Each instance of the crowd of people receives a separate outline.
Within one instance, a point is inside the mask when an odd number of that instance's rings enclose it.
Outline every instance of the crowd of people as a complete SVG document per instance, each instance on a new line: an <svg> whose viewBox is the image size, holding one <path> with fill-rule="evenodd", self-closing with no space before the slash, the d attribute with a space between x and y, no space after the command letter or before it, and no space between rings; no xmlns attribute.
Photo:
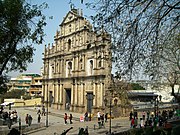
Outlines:
<svg viewBox="0 0 180 135"><path fill-rule="evenodd" d="M104 122L107 122L108 117L108 113L105 114L100 112L99 110L97 113L98 126L101 127L105 126L104 125ZM91 121L92 116L91 115L90 113L86 112L83 114L85 115L80 117L80 122L86 122ZM71 113L69 115L66 113L64 113L64 123L65 125L69 123L70 124L74 124L73 123L72 121L73 117ZM69 122L68 121L69 118Z"/></svg>
<svg viewBox="0 0 180 135"><path fill-rule="evenodd" d="M143 111L141 114L141 116L139 120L137 112L134 112L133 114L132 110L129 115L130 124L131 128L139 128L137 127L141 128L149 126L154 126L154 127L158 126L160 127L165 125L168 119L171 119L175 113L175 110L165 110L161 111L158 111L155 115L154 112L146 111L147 112Z"/></svg>
<svg viewBox="0 0 180 135"><path fill-rule="evenodd" d="M33 119L31 115L30 114L26 114L25 121L28 126L32 126L31 125Z"/></svg>
<svg viewBox="0 0 180 135"><path fill-rule="evenodd" d="M10 110L8 111L4 109L4 106L0 106L0 118L3 119L4 123L3 121L3 124L8 126L10 129L12 125L18 122L21 122L20 117L19 118L18 114L16 110ZM26 114L25 118L25 122L29 127L31 124L33 119L31 115L30 114Z"/></svg>
<svg viewBox="0 0 180 135"><path fill-rule="evenodd" d="M107 119L104 115L104 113L101 113L99 110L97 113L98 124L99 128L104 127L104 120L106 123Z"/></svg>
<svg viewBox="0 0 180 135"><path fill-rule="evenodd" d="M11 111L10 109L9 112L4 110L4 106L1 106L0 109L0 118L4 120L4 124L7 124L10 129L12 124L13 125L15 123L17 123L18 115L16 110Z"/></svg>
<svg viewBox="0 0 180 135"><path fill-rule="evenodd" d="M67 113L65 113L64 116L64 124L67 124L68 122L67 121L69 118L69 122L71 125L73 123L72 120L73 117L71 113L68 117Z"/></svg>

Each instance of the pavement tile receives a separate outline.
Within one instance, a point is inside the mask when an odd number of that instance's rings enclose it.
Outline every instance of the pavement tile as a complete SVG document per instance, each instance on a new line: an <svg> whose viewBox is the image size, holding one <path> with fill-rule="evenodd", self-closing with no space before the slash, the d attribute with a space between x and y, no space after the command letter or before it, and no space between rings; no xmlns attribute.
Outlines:
<svg viewBox="0 0 180 135"><path fill-rule="evenodd" d="M97 118L93 118L92 121L85 122L81 122L80 123L79 118L84 114L71 112L70 111L60 110L49 108L48 119L49 117L48 124L49 124L48 127L45 127L46 120L46 116L42 116L42 119L40 125L42 126L38 126L35 124L37 124L36 120L35 120L37 116L37 110L34 109L34 107L26 107L22 108L15 108L20 115L20 112L18 112L23 110L23 113L21 111L21 117L26 116L25 115L27 112L33 116L33 122L30 130L29 130L24 134L38 135L42 134L43 135L60 135L64 131L72 127L74 127L66 134L69 135L77 135L81 127L82 128L88 128L89 135L104 134L106 134L109 130L110 126L109 124L109 120L105 123L105 127L99 129L98 124ZM111 130L113 132L118 132L122 130L126 130L130 129L130 122L128 119L128 117L122 117L118 118L112 119ZM72 113L73 117L73 124L70 124L64 125L63 117L65 112L68 114ZM23 125L25 125L25 123L22 118L22 126ZM18 126L18 123L17 123L13 126Z"/></svg>

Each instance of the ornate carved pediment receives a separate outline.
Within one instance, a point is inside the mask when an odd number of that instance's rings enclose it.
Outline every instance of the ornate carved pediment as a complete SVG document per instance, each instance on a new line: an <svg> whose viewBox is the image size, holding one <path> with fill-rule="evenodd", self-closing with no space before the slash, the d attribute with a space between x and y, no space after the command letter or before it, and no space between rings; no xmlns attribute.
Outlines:
<svg viewBox="0 0 180 135"><path fill-rule="evenodd" d="M76 9L72 9L72 10L68 12L68 13L64 18L61 24L59 25L62 25L66 23L70 22L75 19L78 18L79 14L78 16L78 10Z"/></svg>

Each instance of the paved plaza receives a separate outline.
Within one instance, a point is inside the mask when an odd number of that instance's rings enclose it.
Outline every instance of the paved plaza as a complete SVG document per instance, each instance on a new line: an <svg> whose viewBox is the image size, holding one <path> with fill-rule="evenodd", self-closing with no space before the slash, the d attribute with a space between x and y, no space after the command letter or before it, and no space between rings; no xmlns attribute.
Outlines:
<svg viewBox="0 0 180 135"><path fill-rule="evenodd" d="M69 135L77 135L79 131L80 128L88 128L89 135L104 134L106 134L109 130L110 126L109 121L105 123L105 126L99 129L97 119L95 116L92 120L93 121L84 122L80 122L79 120L80 116L83 116L84 114L77 113L61 110L57 110L49 108L48 123L48 127L46 127L46 122L47 124L46 117L47 116L41 116L41 121L42 122L38 123L38 119L37 110L36 111L34 107L26 107L22 108L12 108L12 110L16 110L18 112L18 116L21 118L21 122L22 126L25 126L25 118L26 114L30 114L33 118L32 125L28 128L31 128L31 130L26 132L25 134L38 135L60 135L64 131L72 127L72 129L66 134ZM128 119L128 117L120 117L122 118L118 118L112 119L111 130L113 132L120 132L126 130L128 130L130 127L130 122ZM64 118L63 120L64 113L67 113L69 117L70 112L73 116L73 124L69 124L69 120L68 119L68 124L65 125L64 122ZM17 123L12 126L13 127L11 128L19 126L19 123ZM33 128L33 127L37 127L35 128L37 129ZM37 128L38 125L39 128Z"/></svg>

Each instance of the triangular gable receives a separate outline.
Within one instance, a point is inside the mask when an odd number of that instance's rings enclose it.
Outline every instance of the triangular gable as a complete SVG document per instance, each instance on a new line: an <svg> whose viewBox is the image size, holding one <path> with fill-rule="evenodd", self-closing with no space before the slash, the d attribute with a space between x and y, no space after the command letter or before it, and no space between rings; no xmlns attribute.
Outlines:
<svg viewBox="0 0 180 135"><path fill-rule="evenodd" d="M65 17L64 18L61 24L59 25L61 25L70 21L80 16L72 11L69 11Z"/></svg>

